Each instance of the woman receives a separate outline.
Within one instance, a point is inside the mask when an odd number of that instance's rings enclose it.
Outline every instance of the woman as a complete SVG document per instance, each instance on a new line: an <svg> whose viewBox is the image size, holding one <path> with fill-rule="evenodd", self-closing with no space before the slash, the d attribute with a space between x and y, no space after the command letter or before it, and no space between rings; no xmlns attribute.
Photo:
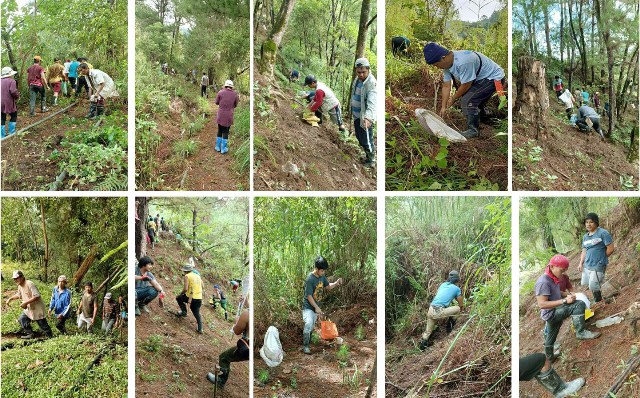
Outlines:
<svg viewBox="0 0 640 398"><path fill-rule="evenodd" d="M233 89L234 85L231 80L226 80L223 89L218 92L216 98L215 102L219 107L216 120L218 124L218 132L216 141L215 150L223 154L228 153L228 136L230 128L233 123L233 119L234 111L238 104L239 100L239 96Z"/></svg>
<svg viewBox="0 0 640 398"><path fill-rule="evenodd" d="M17 110L16 101L19 97L19 93L15 79L12 76L18 72L13 71L11 67L4 67L1 71L1 119L2 123L1 130L1 137L3 138L7 135L6 122L7 113L10 117L8 131L8 135L12 135L16 132L17 114Z"/></svg>

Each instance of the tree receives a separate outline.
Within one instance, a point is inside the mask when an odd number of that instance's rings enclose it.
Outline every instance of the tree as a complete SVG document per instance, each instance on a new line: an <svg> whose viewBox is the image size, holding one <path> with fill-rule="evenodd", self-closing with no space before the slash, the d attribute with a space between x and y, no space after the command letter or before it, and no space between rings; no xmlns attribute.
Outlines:
<svg viewBox="0 0 640 398"><path fill-rule="evenodd" d="M261 52L260 71L269 78L273 77L278 50L280 47L282 39L283 38L292 12L296 3L296 0L283 0L276 19L266 40L261 47Z"/></svg>
<svg viewBox="0 0 640 398"><path fill-rule="evenodd" d="M531 57L521 57L518 61L517 90L517 95L516 102L513 113L533 124L536 132L536 140L541 132L546 133L546 123L547 111L549 107L549 99L546 81L546 67L542 62Z"/></svg>

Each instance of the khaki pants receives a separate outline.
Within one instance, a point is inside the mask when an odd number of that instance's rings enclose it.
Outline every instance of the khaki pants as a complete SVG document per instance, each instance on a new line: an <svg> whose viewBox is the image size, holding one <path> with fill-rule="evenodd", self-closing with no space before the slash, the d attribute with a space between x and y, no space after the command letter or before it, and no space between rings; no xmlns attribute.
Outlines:
<svg viewBox="0 0 640 398"><path fill-rule="evenodd" d="M435 327L437 320L448 318L448 317L458 315L460 312L460 306L453 306L444 308L442 307L434 307L430 306L427 316L427 325L425 331L422 335L422 339L426 340L429 338Z"/></svg>

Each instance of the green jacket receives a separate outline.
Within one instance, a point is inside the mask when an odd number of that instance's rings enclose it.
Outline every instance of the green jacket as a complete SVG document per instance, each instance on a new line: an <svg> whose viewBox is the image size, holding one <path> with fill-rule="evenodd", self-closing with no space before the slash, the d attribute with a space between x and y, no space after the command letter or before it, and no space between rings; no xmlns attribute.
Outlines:
<svg viewBox="0 0 640 398"><path fill-rule="evenodd" d="M371 71L363 83L361 99L361 113L360 124L363 129L364 127L364 120L368 119L374 124L376 120L376 103L377 99L376 86L376 80ZM356 77L352 83L351 92L351 98L355 93L356 85L358 78Z"/></svg>

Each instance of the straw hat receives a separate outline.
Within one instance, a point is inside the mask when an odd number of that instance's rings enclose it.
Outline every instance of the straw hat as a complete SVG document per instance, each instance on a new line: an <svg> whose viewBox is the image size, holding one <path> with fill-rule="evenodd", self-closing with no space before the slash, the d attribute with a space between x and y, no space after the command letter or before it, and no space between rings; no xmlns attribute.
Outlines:
<svg viewBox="0 0 640 398"><path fill-rule="evenodd" d="M1 71L1 78L9 77L15 75L17 72L12 69L11 67L7 66L8 67L3 67Z"/></svg>

